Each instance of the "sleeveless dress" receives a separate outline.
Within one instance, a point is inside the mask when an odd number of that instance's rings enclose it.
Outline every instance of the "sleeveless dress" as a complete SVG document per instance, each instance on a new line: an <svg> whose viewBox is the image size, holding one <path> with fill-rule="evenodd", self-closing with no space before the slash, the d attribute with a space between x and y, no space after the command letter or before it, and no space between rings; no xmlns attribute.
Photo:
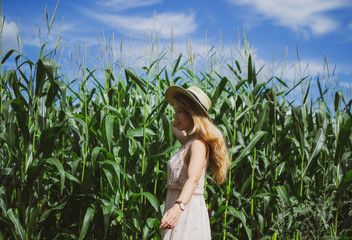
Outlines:
<svg viewBox="0 0 352 240"><path fill-rule="evenodd" d="M204 196L204 188L206 171L208 164L208 153L207 155L207 159L200 178L193 194L185 209L181 214L175 229L166 229L162 231L162 240L207 240L211 239L211 235L209 217ZM183 163L183 159L192 142L196 139L191 139L178 150L168 162L167 175L168 177L166 186L167 190L165 205L165 212L170 209L178 198L185 183L188 177L188 166Z"/></svg>

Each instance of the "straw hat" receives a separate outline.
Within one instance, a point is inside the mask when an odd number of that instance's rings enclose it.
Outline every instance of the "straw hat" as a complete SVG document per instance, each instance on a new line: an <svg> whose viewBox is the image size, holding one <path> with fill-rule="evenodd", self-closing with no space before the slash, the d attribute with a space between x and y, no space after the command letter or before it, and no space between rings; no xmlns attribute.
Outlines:
<svg viewBox="0 0 352 240"><path fill-rule="evenodd" d="M202 90L195 86L192 86L186 89L182 87L178 86L171 86L166 90L165 95L166 100L172 105L174 104L174 96L177 94L181 94L185 95L194 101L203 111L208 117L211 120L210 116L207 113L211 106L211 101L209 98Z"/></svg>

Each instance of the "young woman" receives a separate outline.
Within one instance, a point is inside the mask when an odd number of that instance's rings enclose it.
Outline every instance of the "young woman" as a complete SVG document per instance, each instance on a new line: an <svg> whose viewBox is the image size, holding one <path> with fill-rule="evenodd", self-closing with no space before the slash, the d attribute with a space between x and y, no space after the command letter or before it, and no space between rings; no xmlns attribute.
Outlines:
<svg viewBox="0 0 352 240"><path fill-rule="evenodd" d="M207 95L201 90L195 86L185 89L179 86L173 86L168 88L165 94L166 99L173 107L175 111L174 115L174 119L171 125L174 134L178 140L183 144L179 151L168 161L168 169L167 192L165 204L165 212L161 222L162 236L164 240L206 240L211 238L209 218L204 197L204 187L206 171L209 164L211 170L213 179L220 184L224 182L230 163L225 142L222 134L219 130L212 122L207 112L211 106L211 102Z"/></svg>

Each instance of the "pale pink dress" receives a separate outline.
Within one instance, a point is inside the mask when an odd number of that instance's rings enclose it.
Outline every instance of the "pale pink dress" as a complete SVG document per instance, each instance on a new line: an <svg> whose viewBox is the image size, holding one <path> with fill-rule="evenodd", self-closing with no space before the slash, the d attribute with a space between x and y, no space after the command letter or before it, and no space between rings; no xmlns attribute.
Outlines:
<svg viewBox="0 0 352 240"><path fill-rule="evenodd" d="M192 197L186 206L186 209L181 214L178 223L174 229L166 229L162 231L162 240L206 240L211 239L210 224L206 203L204 197L204 189L206 170L208 163L208 158L207 160L197 186ZM172 207L178 198L185 183L188 177L188 166L184 164L183 159L192 142L195 139L191 139L178 150L168 162L167 176L168 176L166 188L167 188L167 192L165 204L165 212Z"/></svg>

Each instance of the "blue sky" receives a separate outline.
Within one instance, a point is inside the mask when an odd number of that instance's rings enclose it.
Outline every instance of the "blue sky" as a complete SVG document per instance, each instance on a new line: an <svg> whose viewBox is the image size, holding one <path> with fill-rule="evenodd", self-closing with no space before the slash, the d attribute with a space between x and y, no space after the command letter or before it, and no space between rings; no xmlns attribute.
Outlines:
<svg viewBox="0 0 352 240"><path fill-rule="evenodd" d="M180 0L176 1L158 0L94 0L90 1L76 0L61 0L56 11L55 20L49 40L49 45L55 43L61 21L61 43L65 43L65 48L69 49L76 44L87 46L88 52L98 55L98 34L101 41L104 33L105 39L114 39L114 45L117 50L122 36L124 40L124 47L130 47L135 57L142 53L141 45L145 40L145 35L150 36L154 29L162 46L169 45L171 40L171 29L173 33L173 44L175 51L184 52L188 47L191 40L193 51L203 54L215 45L218 50L221 42L221 48L225 57L230 56L230 47L239 45L238 37L242 38L243 28L254 55L256 64L260 66L264 65L267 71L274 71L278 76L281 70L275 67L270 68L275 55L275 63L285 69L287 80L295 78L297 74L297 46L299 50L299 56L303 75L308 74L315 76L327 74L324 65L324 55L326 57L330 73L334 72L334 76L328 81L339 82L339 87L348 95L351 89L352 75L352 0L219 0L215 1L207 0ZM12 48L18 48L16 37L20 32L23 51L29 55L36 52L38 44L38 34L42 21L45 5L50 20L57 1L21 0L12 1L8 0L2 2L2 14L5 18L5 23L2 35L2 47L4 52Z"/></svg>

